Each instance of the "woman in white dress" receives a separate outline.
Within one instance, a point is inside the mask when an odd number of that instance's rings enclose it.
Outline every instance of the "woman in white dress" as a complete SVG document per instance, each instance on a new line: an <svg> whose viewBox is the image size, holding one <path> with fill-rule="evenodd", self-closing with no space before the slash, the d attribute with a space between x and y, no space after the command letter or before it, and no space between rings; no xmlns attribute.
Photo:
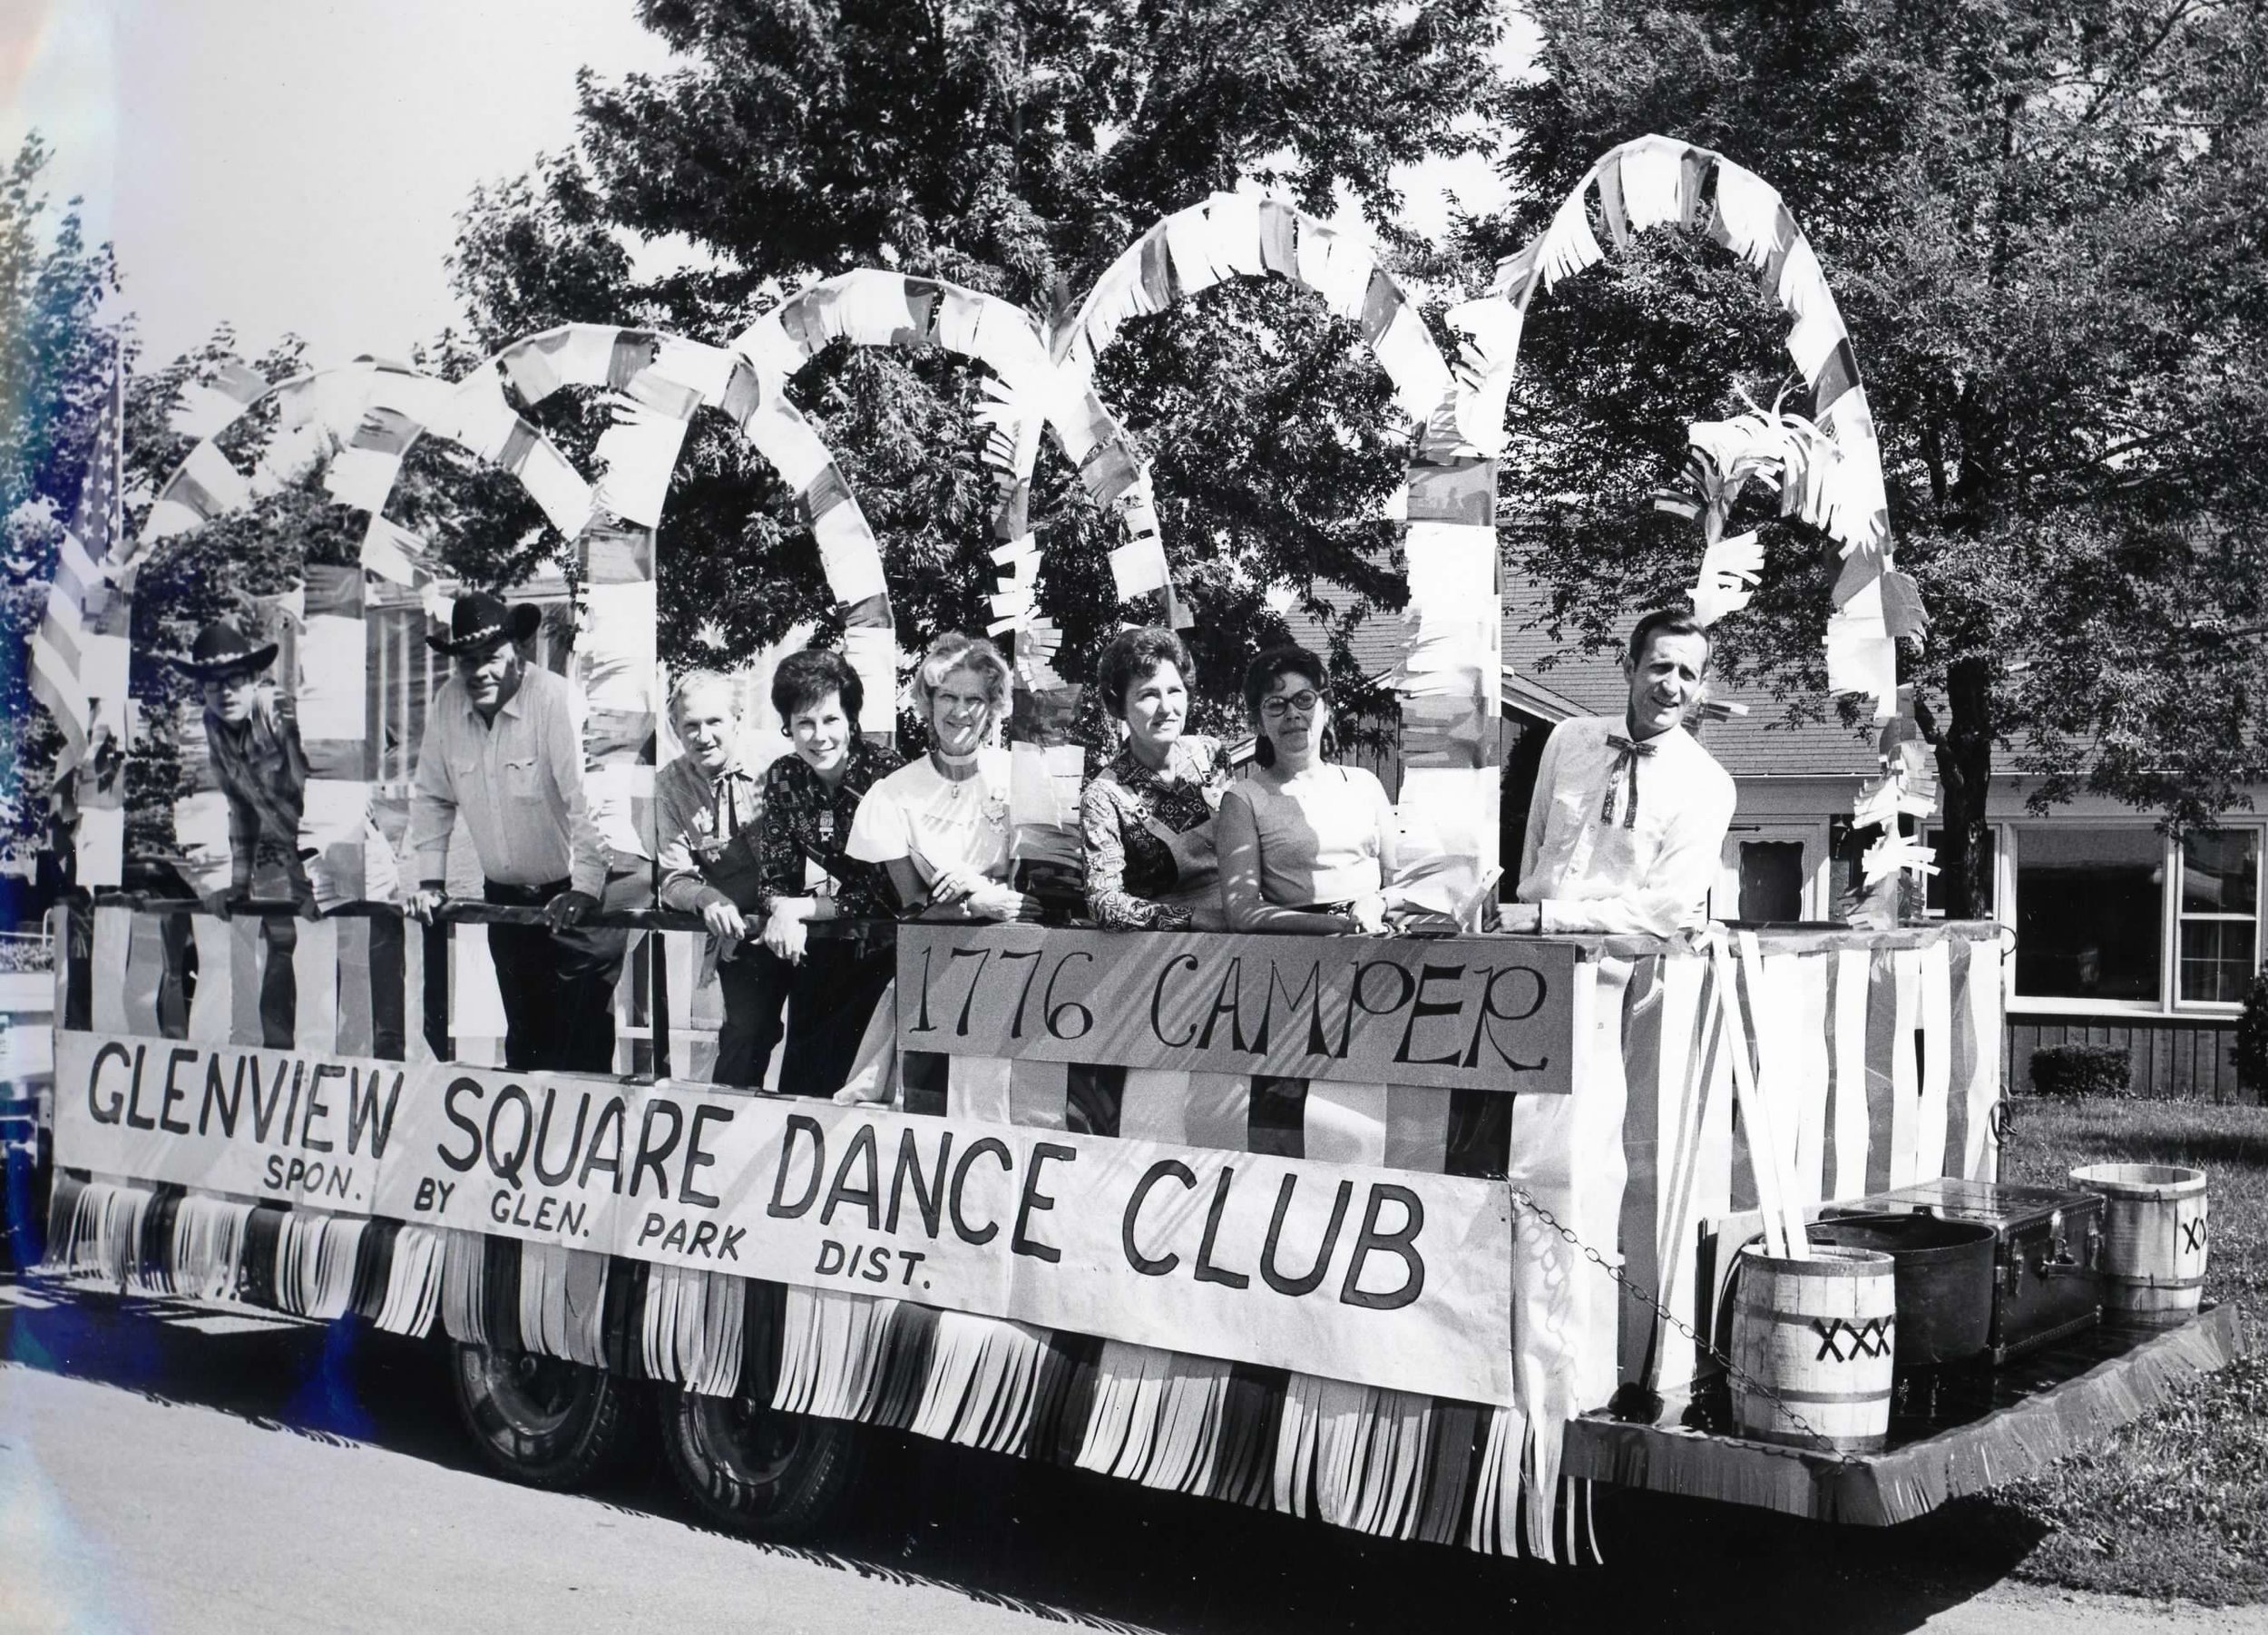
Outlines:
<svg viewBox="0 0 2268 1635"><path fill-rule="evenodd" d="M929 752L875 783L860 801L846 850L853 859L882 865L902 910L935 918L941 909L972 920L1036 919L1039 905L1010 886L1010 755L989 739L1010 701L1012 679L1007 661L990 641L950 631L934 641L915 672L913 687L917 710L929 726Z"/></svg>
<svg viewBox="0 0 2268 1635"><path fill-rule="evenodd" d="M1396 821L1384 790L1373 773L1325 759L1325 742L1330 718L1325 665L1315 654L1295 645L1260 653L1246 671L1242 692L1257 739L1256 770L1224 793L1216 824L1222 906L1229 929L1298 935L1373 934L1384 929L1395 866Z"/></svg>

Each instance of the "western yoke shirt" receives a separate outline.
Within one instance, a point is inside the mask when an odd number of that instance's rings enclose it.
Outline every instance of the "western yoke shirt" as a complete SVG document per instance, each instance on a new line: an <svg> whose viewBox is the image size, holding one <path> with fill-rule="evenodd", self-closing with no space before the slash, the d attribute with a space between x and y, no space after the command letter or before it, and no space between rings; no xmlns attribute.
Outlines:
<svg viewBox="0 0 2268 1635"><path fill-rule="evenodd" d="M760 840L764 801L761 774L751 770L744 748L736 739L725 769L712 779L688 752L656 774L655 791L660 878L657 897L661 907L690 913L729 901L747 910L756 907L754 861ZM746 871L733 866L738 857L749 859ZM748 875L745 891L738 876Z"/></svg>
<svg viewBox="0 0 2268 1635"><path fill-rule="evenodd" d="M500 886L535 886L567 878L574 890L597 897L605 888L610 852L588 810L580 731L570 682L541 666L528 665L518 689L489 724L481 720L461 680L453 676L432 698L414 782L409 837L421 881L445 879L449 841L455 817L464 816L484 878Z"/></svg>

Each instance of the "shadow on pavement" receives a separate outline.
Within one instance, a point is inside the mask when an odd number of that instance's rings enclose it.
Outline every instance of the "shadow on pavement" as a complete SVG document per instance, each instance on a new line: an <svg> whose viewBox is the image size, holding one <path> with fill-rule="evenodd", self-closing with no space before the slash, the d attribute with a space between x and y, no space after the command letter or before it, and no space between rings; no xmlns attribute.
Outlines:
<svg viewBox="0 0 2268 1635"><path fill-rule="evenodd" d="M1968 1502L1894 1530L1833 1528L1719 1504L1601 1491L1595 1508L1605 1567L1572 1570L1484 1558L1460 1550L1381 1542L1321 1523L1149 1491L1109 1478L880 1433L864 1497L805 1548L748 1544L877 1580L927 1583L1052 1620L1198 1635L1217 1631L1401 1630L1416 1626L1685 1631L1835 1629L1839 1635L1885 1635L1911 1630L2003 1579L2037 1542L2038 1532L1989 1503ZM262 1428L372 1445L454 1470L484 1472L460 1427L439 1342L412 1342L350 1325L194 1325L217 1308L80 1294L38 1284L44 1309L0 1303L0 1360L231 1415ZM698 1528L691 1511L651 1459L589 1495L595 1503Z"/></svg>

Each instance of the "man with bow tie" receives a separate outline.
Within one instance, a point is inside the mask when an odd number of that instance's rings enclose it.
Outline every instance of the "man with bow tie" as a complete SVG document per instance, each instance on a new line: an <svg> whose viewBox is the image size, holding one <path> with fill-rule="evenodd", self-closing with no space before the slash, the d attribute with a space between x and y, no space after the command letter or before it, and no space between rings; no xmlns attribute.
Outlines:
<svg viewBox="0 0 2268 1635"><path fill-rule="evenodd" d="M1511 931L1637 933L1667 935L1706 922L1706 903L1736 801L1734 780L1679 723L1701 694L1711 651L1707 631L1688 613L1667 610L1647 613L1633 630L1623 662L1629 694L1625 719L1579 718L1559 724L1546 743L1531 804L1516 896L1501 911L1501 926Z"/></svg>

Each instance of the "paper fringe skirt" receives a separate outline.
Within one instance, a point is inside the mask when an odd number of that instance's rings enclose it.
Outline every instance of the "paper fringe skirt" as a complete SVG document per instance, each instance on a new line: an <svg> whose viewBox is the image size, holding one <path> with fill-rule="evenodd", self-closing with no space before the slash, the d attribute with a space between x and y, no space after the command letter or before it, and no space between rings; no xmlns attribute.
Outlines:
<svg viewBox="0 0 2268 1635"><path fill-rule="evenodd" d="M320 1320L357 1317L390 1333L423 1337L435 1327L456 1342L535 1353L712 1395L743 1395L785 1411L871 1424L977 1449L1070 1465L1163 1489L1317 1519L1369 1534L1551 1561L1595 1561L1587 1484L1557 1479L1558 1447L1543 1447L1520 1412L1212 1359L846 1291L817 1290L478 1234L191 1193L179 1187L94 1180L59 1170L52 1192L46 1273L95 1278L122 1292L240 1303ZM1540 1469L1554 1498L1538 1503Z"/></svg>

